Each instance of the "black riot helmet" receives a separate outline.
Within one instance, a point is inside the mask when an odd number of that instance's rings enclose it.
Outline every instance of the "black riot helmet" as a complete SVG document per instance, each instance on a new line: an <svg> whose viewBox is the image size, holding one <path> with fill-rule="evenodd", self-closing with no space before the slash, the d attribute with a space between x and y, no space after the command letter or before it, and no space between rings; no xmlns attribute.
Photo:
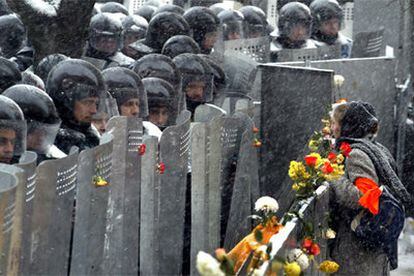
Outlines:
<svg viewBox="0 0 414 276"><path fill-rule="evenodd" d="M247 26L246 31L246 37L249 38L261 37L269 34L268 31L268 25L267 21L266 16L263 10L257 7L253 6L245 6L239 9L239 10L243 15Z"/></svg>
<svg viewBox="0 0 414 276"><path fill-rule="evenodd" d="M178 55L185 53L190 53L199 54L200 52L200 48L198 45L191 37L183 35L178 35L172 37L166 41L162 49L161 53L171 58L173 58Z"/></svg>
<svg viewBox="0 0 414 276"><path fill-rule="evenodd" d="M41 78L32 72L27 70L23 72L22 73L22 79L21 84L24 84L34 86L44 91L45 91L45 84Z"/></svg>
<svg viewBox="0 0 414 276"><path fill-rule="evenodd" d="M127 46L132 43L140 39L145 38L146 32L148 28L148 24L147 20L143 17L138 15L131 15L126 17L122 20L123 34L124 42L124 46Z"/></svg>
<svg viewBox="0 0 414 276"><path fill-rule="evenodd" d="M5 89L18 83L22 80L22 76L15 63L4 58L0 57L0 93L2 93Z"/></svg>
<svg viewBox="0 0 414 276"><path fill-rule="evenodd" d="M156 125L162 129L163 128L174 123L174 117L173 115L175 111L174 100L174 96L175 92L171 84L162 79L153 77L141 79L147 93L148 101L149 116L148 120L149 120ZM158 109L165 107L167 112L166 116L168 117L163 119L155 114L161 111Z"/></svg>
<svg viewBox="0 0 414 276"><path fill-rule="evenodd" d="M304 4L299 2L290 2L282 7L279 13L278 27L280 36L287 38L291 35L292 30L297 26L301 26L305 28L307 33L308 33L307 38L309 38L311 33L312 23L312 18L310 9Z"/></svg>
<svg viewBox="0 0 414 276"><path fill-rule="evenodd" d="M0 95L0 159L0 163L9 163L9 164L17 162L19 156L21 156L25 152L26 148L26 122L22 111L18 105L14 101L7 97Z"/></svg>
<svg viewBox="0 0 414 276"><path fill-rule="evenodd" d="M45 84L46 84L48 75L52 68L60 62L64 60L68 59L68 57L62 54L51 54L42 59L35 68L34 73L42 79Z"/></svg>
<svg viewBox="0 0 414 276"><path fill-rule="evenodd" d="M27 149L44 155L53 144L60 126L61 121L59 117L53 101L47 93L31 85L16 85L6 90L3 95L11 99L18 104L24 115L27 125Z"/></svg>
<svg viewBox="0 0 414 276"><path fill-rule="evenodd" d="M21 20L14 14L10 14L6 15L0 16L0 49L3 56L7 58L10 58L16 55L16 54L24 45L26 37L26 33L25 28Z"/></svg>
<svg viewBox="0 0 414 276"><path fill-rule="evenodd" d="M133 67L133 71L139 75L141 79L151 77L157 77L163 79L167 81L175 87L178 87L180 84L180 79L178 71L173 61L168 57L164 55L160 54L151 54L143 57L135 62Z"/></svg>
<svg viewBox="0 0 414 276"><path fill-rule="evenodd" d="M155 15L162 12L171 12L176 13L180 15L183 15L184 13L184 9L181 7L177 5L171 4L167 4L160 6L154 15Z"/></svg>
<svg viewBox="0 0 414 276"><path fill-rule="evenodd" d="M211 51L217 38L217 34L220 25L220 21L216 15L209 9L205 7L193 7L185 12L184 17L187 22L192 30L194 39L200 47L202 53L209 54Z"/></svg>
<svg viewBox="0 0 414 276"><path fill-rule="evenodd" d="M344 15L342 8L336 0L316 0L311 3L310 8L313 18L313 28L312 32L313 36L317 39L328 43L328 44L332 44L338 37L338 33L323 33L321 29L322 23L330 20L335 19L338 21L337 32L341 27Z"/></svg>
<svg viewBox="0 0 414 276"><path fill-rule="evenodd" d="M139 99L139 112L138 117L145 118L148 114L148 108L146 92L139 76L133 71L129 69L121 67L113 67L111 68L105 69L102 73L108 91L111 95L116 101L118 106L118 110L119 110L121 114L121 106L125 104L132 99Z"/></svg>
<svg viewBox="0 0 414 276"><path fill-rule="evenodd" d="M181 75L182 83L182 90L185 94L186 98L187 108L192 112L194 112L197 106L202 103L209 102L212 100L213 92L213 76L209 65L202 58L195 54L182 54L175 57L173 61L177 67Z"/></svg>
<svg viewBox="0 0 414 276"><path fill-rule="evenodd" d="M109 13L99 13L92 17L90 24L89 42L89 46L101 55L111 56L111 55L115 54L118 50L122 48L122 25L121 21Z"/></svg>
<svg viewBox="0 0 414 276"><path fill-rule="evenodd" d="M134 12L135 15L138 15L144 17L149 23L155 12L157 11L157 7L149 5L143 5Z"/></svg>
<svg viewBox="0 0 414 276"><path fill-rule="evenodd" d="M145 41L145 44L160 54L162 47L167 40L173 36L178 35L190 35L190 29L188 24L182 16L178 14L170 12L163 12L154 16L149 23Z"/></svg>
<svg viewBox="0 0 414 276"><path fill-rule="evenodd" d="M245 30L244 21L244 17L242 13L238 11L230 10L224 10L217 15L219 19L223 29L223 40L232 40L244 38L244 28Z"/></svg>
<svg viewBox="0 0 414 276"><path fill-rule="evenodd" d="M78 59L69 59L59 63L53 68L49 74L46 87L46 91L53 100L57 108L59 115L64 122L68 122L78 124L75 120L73 114L75 102L85 98L94 97L98 98L99 101L106 98L106 87L102 76L99 70L93 65L86 61Z"/></svg>
<svg viewBox="0 0 414 276"><path fill-rule="evenodd" d="M121 13L126 15L127 17L129 14L129 13L126 7L123 5L119 3L115 2L108 2L104 4L103 4L100 10L101 10L102 13Z"/></svg>

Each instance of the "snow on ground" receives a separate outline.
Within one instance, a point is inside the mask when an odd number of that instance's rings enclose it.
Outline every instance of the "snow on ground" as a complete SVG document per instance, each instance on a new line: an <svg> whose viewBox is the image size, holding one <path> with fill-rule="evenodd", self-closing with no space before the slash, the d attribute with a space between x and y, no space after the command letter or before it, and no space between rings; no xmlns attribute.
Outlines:
<svg viewBox="0 0 414 276"><path fill-rule="evenodd" d="M399 239L399 247L398 249L399 253L398 268L391 272L391 276L414 276L414 219L408 218L404 229Z"/></svg>

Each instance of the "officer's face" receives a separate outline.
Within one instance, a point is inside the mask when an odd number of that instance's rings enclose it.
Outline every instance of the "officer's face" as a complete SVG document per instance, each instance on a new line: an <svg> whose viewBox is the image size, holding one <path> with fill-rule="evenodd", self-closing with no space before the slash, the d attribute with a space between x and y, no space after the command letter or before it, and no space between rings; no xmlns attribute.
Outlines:
<svg viewBox="0 0 414 276"><path fill-rule="evenodd" d="M99 100L98 97L90 97L77 101L75 101L73 114L76 121L80 123L91 123L92 121L92 117L97 113L97 109Z"/></svg>
<svg viewBox="0 0 414 276"><path fill-rule="evenodd" d="M169 118L169 113L168 108L164 106L165 107L153 107L149 108L149 121L158 126L166 126L167 122Z"/></svg>
<svg viewBox="0 0 414 276"><path fill-rule="evenodd" d="M118 49L118 41L116 36L100 36L96 38L96 43L95 48L99 51L110 54L113 53L115 53Z"/></svg>
<svg viewBox="0 0 414 276"><path fill-rule="evenodd" d="M204 101L204 95L205 83L202 81L193 81L195 82L190 82L185 89L186 95L189 99L195 101L200 102Z"/></svg>
<svg viewBox="0 0 414 276"><path fill-rule="evenodd" d="M139 100L138 98L134 98L129 100L122 105L120 107L120 115L122 116L133 117L137 117L139 114L140 109L139 106Z"/></svg>
<svg viewBox="0 0 414 276"><path fill-rule="evenodd" d="M291 32L290 30L289 38L292 42L303 41L309 38L309 34L308 27L302 24L296 24L296 25L292 27Z"/></svg>
<svg viewBox="0 0 414 276"><path fill-rule="evenodd" d="M10 129L0 129L0 163L5 163L10 164L12 160L14 152L14 150L16 139L16 133L14 130Z"/></svg>
<svg viewBox="0 0 414 276"><path fill-rule="evenodd" d="M94 116L92 120L92 123L101 135L102 134L106 131L106 128L109 117L106 113L102 113L98 115L100 116Z"/></svg>
<svg viewBox="0 0 414 276"><path fill-rule="evenodd" d="M236 40L241 38L241 34L238 32L230 32L227 37L227 40Z"/></svg>
<svg viewBox="0 0 414 276"><path fill-rule="evenodd" d="M36 152L40 152L44 150L45 149L44 142L47 136L46 130L38 128L40 129L35 129L31 131L31 132L27 134L27 148L28 150L32 150Z"/></svg>
<svg viewBox="0 0 414 276"><path fill-rule="evenodd" d="M206 49L211 50L216 42L218 38L218 32L211 32L206 34L203 41L203 45L202 45L204 49Z"/></svg>
<svg viewBox="0 0 414 276"><path fill-rule="evenodd" d="M335 18L328 20L321 23L320 29L321 33L325 34L326 35L335 36L338 34L340 26L340 22L339 19Z"/></svg>

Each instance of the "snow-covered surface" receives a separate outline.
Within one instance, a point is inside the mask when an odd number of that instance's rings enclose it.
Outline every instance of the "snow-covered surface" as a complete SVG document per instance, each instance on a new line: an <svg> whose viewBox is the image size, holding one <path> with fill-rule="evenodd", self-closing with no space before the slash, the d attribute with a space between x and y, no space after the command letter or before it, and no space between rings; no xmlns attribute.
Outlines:
<svg viewBox="0 0 414 276"><path fill-rule="evenodd" d="M50 4L42 0L24 0L27 4L33 7L36 12L42 14L52 17L57 15L56 9L57 9L60 3L60 0L52 0L51 3L53 4Z"/></svg>
<svg viewBox="0 0 414 276"><path fill-rule="evenodd" d="M410 276L414 275L414 218L408 218L404 229L399 239L399 245L398 252L399 250L398 263L398 268L390 273L393 276Z"/></svg>

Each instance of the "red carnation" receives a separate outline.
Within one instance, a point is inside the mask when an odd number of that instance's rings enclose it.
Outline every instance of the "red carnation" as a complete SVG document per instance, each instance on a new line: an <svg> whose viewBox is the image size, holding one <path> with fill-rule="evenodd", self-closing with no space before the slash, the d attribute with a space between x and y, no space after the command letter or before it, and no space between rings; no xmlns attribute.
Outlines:
<svg viewBox="0 0 414 276"><path fill-rule="evenodd" d="M337 156L335 153L331 152L330 152L327 157L331 162L335 162L337 157Z"/></svg>
<svg viewBox="0 0 414 276"><path fill-rule="evenodd" d="M329 174L333 172L334 170L329 161L328 161L326 162L325 162L321 169L321 171L325 174Z"/></svg>
<svg viewBox="0 0 414 276"><path fill-rule="evenodd" d="M349 143L343 142L342 144L341 142L340 149L341 153L346 157L348 157L350 153L352 150L352 149Z"/></svg>
<svg viewBox="0 0 414 276"><path fill-rule="evenodd" d="M165 164L162 162L160 162L157 167L159 174L164 174L165 170Z"/></svg>
<svg viewBox="0 0 414 276"><path fill-rule="evenodd" d="M309 253L312 255L316 256L320 254L320 248L318 244L317 243L313 243L312 245Z"/></svg>
<svg viewBox="0 0 414 276"><path fill-rule="evenodd" d="M138 148L138 152L140 156L143 156L145 154L146 150L146 145L144 144L140 144Z"/></svg>
<svg viewBox="0 0 414 276"><path fill-rule="evenodd" d="M307 250L310 250L311 247L313 242L312 239L308 238L305 238L302 243L302 247Z"/></svg>
<svg viewBox="0 0 414 276"><path fill-rule="evenodd" d="M315 166L318 159L317 157L309 155L308 155L304 157L304 159L306 163L309 167L313 167Z"/></svg>

